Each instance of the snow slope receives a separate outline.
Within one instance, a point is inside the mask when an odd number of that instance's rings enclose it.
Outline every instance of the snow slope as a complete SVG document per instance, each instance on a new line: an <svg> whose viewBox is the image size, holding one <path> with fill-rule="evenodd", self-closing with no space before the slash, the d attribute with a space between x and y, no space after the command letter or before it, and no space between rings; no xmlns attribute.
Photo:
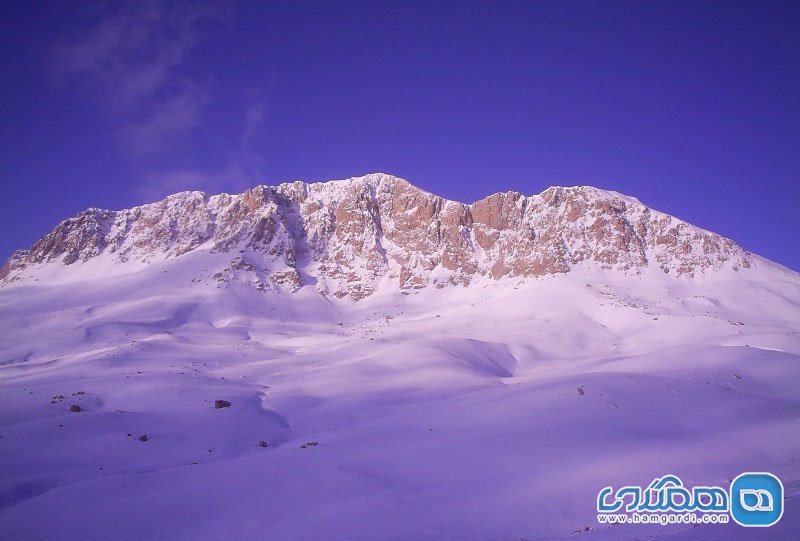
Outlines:
<svg viewBox="0 0 800 541"><path fill-rule="evenodd" d="M216 255L200 252L153 263L129 274L77 273L64 281L20 281L0 287L0 539L159 539L416 540L653 539L797 539L800 520L800 276L755 256L749 269L679 277L649 268L634 276L584 265L568 273L525 279L476 277L469 286L407 291L386 287L359 301L322 295L312 286L261 294L245 284L192 281ZM690 484L721 484L746 470L771 471L784 480L787 509L779 525L762 531L732 526L601 526L595 521L595 498L604 485L643 484L671 472ZM213 408L219 398L230 401L230 408Z"/></svg>

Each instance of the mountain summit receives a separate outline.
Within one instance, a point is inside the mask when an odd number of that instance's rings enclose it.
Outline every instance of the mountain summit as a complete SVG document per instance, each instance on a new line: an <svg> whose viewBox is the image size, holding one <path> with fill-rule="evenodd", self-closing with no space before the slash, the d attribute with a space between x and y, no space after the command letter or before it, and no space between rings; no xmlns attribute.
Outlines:
<svg viewBox="0 0 800 541"><path fill-rule="evenodd" d="M404 291L431 286L467 285L479 278L498 279L565 273L579 265L637 274L650 267L677 276L750 267L753 256L730 240L651 209L632 197L591 187L551 187L537 195L527 196L511 191L494 194L469 205L430 194L397 177L378 173L361 177L311 184L296 182L270 186L261 185L237 195L207 195L198 191L177 193L158 202L120 211L89 209L63 222L29 249L16 252L0 270L0 284L39 277L44 273L70 276L97 263L114 272L132 272L144 265L201 254L214 255L204 273L196 277L226 284L233 280L248 283L262 291L296 290L309 285L326 295L359 299L374 293L381 284L392 284Z"/></svg>
<svg viewBox="0 0 800 541"><path fill-rule="evenodd" d="M731 241L650 209L628 196L587 187L555 187L530 197L512 192L496 194L470 205L444 200L395 177L377 174L342 181L257 187L238 195L175 194L158 203L116 212L92 209L64 222L27 251L18 252L6 266L0 304L0 465L0 539L91 539L204 541L222 539L352 540L632 539L649 526L599 523L595 505L601 487L646 486L656 477L675 471L694 486L725 486L742 471L770 471L786 484L785 514L769 538L794 541L800 528L798 425L800 374L800 275L746 252ZM749 529L733 524L653 525L657 541L715 538L745 541Z"/></svg>

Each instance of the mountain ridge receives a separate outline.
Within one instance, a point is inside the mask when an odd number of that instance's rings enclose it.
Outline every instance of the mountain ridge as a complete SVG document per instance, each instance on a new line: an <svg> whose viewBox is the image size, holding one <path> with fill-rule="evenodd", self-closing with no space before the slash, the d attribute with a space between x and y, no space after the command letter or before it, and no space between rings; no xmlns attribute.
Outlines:
<svg viewBox="0 0 800 541"><path fill-rule="evenodd" d="M0 288L0 464L8 464L0 492L0 539L46 539L56 530L63 539L222 538L337 539L382 538L434 540L451 531L459 539L573 539L589 525L595 540L633 538L643 530L596 523L595 501L601 487L648 483L666 470L692 482L723 486L742 471L768 471L782 479L788 495L800 494L796 447L800 348L800 274L783 269L719 237L599 189L553 189L535 197L503 192L471 205L447 201L382 176L342 183L255 188L240 195L180 194L150 206L120 212L93 210L45 237L14 272L19 279ZM746 540L739 525L660 525L654 536L663 541L712 536ZM786 498L784 519L769 532L772 539L794 540L800 525L800 497ZM524 274L541 261L568 264L567 272ZM289 281L295 272L303 285L296 292ZM350 290L349 271L363 287Z"/></svg>
<svg viewBox="0 0 800 541"><path fill-rule="evenodd" d="M275 186L259 185L240 194L209 195L198 191L179 192L153 203L116 211L92 208L62 222L29 249L16 252L0 270L0 284L34 277L38 268L61 264L66 272L73 264L105 259L117 265L146 264L199 251L232 255L227 264L212 273L216 282L245 281L262 291L295 290L311 285L324 295L359 299L373 294L386 277L402 290L470 284L476 278L535 277L569 272L574 266L592 264L604 269L636 274L651 266L676 276L692 276L703 272L749 268L754 257L733 241L651 208L630 196L589 186L568 187L554 186L530 197L514 191L498 192L470 204L449 200L421 189L394 175L376 173L349 179L316 183L292 182Z"/></svg>

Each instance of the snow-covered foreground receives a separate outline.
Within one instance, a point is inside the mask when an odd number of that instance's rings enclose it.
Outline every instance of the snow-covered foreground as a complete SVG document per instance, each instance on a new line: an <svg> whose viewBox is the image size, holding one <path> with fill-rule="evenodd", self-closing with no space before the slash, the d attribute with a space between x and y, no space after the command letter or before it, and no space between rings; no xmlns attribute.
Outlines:
<svg viewBox="0 0 800 541"><path fill-rule="evenodd" d="M127 276L51 285L13 285L0 288L0 539L287 539L497 540L542 539L797 539L800 525L800 277L764 263L748 271L682 279L582 271L520 283L509 280L404 294L388 290L358 302L329 300L306 287L297 294L263 294L235 283L226 288L190 283L193 261L155 265ZM596 522L596 495L603 486L642 485L671 472L690 485L727 485L742 471L771 471L782 479L788 495L780 524L759 530L734 526L602 526ZM215 409L214 400L229 400L231 407Z"/></svg>

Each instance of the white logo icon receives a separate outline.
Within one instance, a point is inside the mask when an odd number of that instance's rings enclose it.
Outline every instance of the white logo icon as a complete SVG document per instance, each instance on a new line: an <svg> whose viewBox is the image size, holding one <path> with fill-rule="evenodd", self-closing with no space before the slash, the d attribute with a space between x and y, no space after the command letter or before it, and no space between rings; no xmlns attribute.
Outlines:
<svg viewBox="0 0 800 541"><path fill-rule="evenodd" d="M766 511L768 512L773 510L773 501L771 493L769 491L761 489L757 490L749 489L742 489L740 492L740 503L743 509L747 511ZM746 498L747 496L751 496L755 497L756 505L749 505Z"/></svg>

